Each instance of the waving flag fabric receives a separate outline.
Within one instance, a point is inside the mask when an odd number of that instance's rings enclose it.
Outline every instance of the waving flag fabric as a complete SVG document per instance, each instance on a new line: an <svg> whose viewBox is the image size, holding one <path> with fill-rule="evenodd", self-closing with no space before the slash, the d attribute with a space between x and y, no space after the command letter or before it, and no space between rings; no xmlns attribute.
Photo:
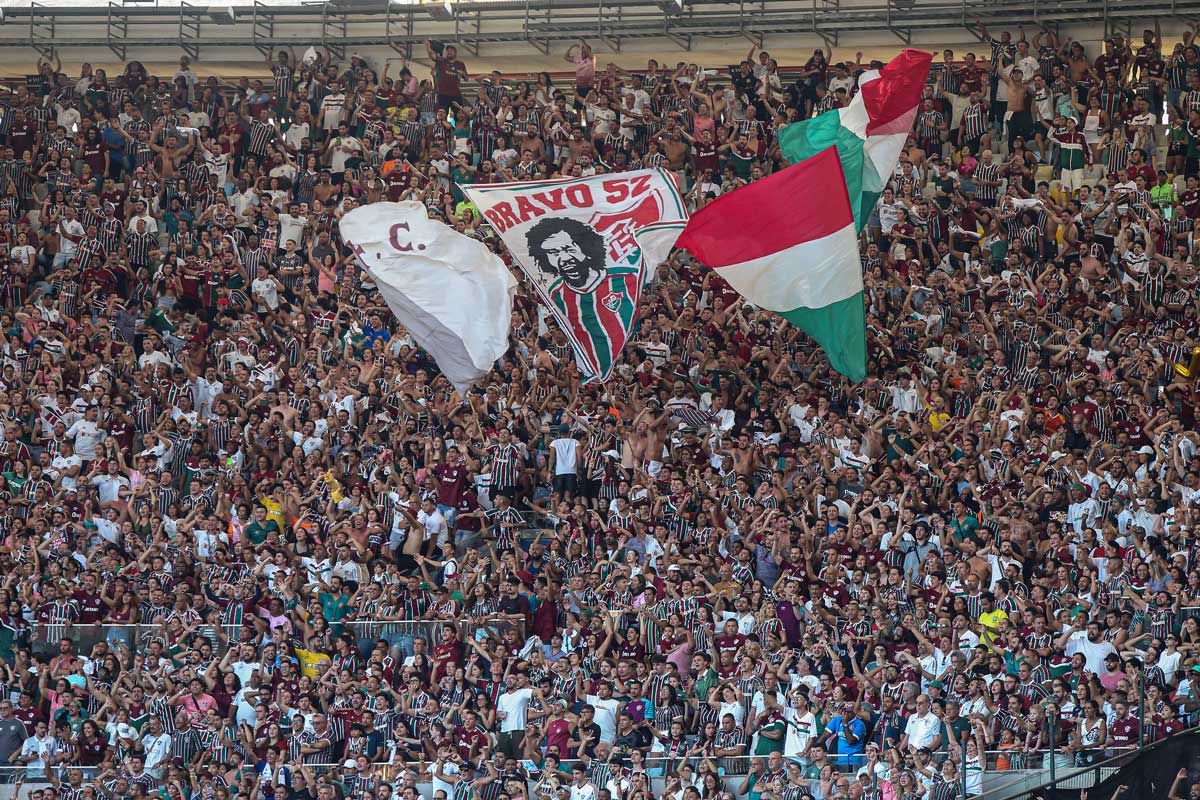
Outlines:
<svg viewBox="0 0 1200 800"><path fill-rule="evenodd" d="M573 345L579 367L586 382L608 379L636 320L641 289L653 278L655 268L666 259L688 216L673 177L661 170L641 170L578 179L466 186L464 190L514 256Z"/></svg>
<svg viewBox="0 0 1200 800"><path fill-rule="evenodd" d="M787 125L777 134L783 157L793 163L798 163L834 145L838 147L854 212L857 230L861 231L898 162L902 150L915 118L932 58L930 53L906 48L881 70L864 72L859 81L859 91L847 107L826 112L816 117Z"/></svg>
<svg viewBox="0 0 1200 800"><path fill-rule="evenodd" d="M866 353L863 284L853 210L837 148L830 147L815 156L716 199L694 214L677 244L714 269L752 304L776 312L811 336L823 347L833 367L856 382L866 378Z"/></svg>
<svg viewBox="0 0 1200 800"><path fill-rule="evenodd" d="M376 284L392 312L460 392L485 376L506 351L516 280L502 260L479 241L463 235L439 221L429 219L424 204L410 201L398 203L376 203L355 208L341 219L340 232Z"/></svg>

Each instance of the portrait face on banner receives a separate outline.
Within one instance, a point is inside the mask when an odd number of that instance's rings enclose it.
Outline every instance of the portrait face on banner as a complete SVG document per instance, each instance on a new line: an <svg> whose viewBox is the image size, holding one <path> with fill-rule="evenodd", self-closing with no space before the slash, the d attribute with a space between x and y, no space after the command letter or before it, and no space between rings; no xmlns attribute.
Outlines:
<svg viewBox="0 0 1200 800"><path fill-rule="evenodd" d="M664 260L687 216L676 185L668 174L653 169L565 181L471 186L464 189L515 258L574 345L578 364L589 380L607 378L635 321L640 293L658 263Z"/></svg>
<svg viewBox="0 0 1200 800"><path fill-rule="evenodd" d="M525 234L530 256L540 272L552 283L559 281L572 291L584 293L593 291L608 272L606 253L607 248L604 239L591 225L568 217L547 217L538 221Z"/></svg>

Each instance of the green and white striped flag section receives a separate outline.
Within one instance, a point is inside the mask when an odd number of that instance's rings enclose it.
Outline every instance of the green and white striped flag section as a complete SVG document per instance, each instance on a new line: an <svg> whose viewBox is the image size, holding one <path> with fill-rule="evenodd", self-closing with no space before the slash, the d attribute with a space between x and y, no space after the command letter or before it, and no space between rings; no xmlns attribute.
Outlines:
<svg viewBox="0 0 1200 800"><path fill-rule="evenodd" d="M815 156L718 198L694 214L677 244L708 265L751 303L775 312L810 335L824 349L833 367L856 382L865 378L866 354L863 284L853 210L836 148L830 147Z"/></svg>
<svg viewBox="0 0 1200 800"><path fill-rule="evenodd" d="M932 58L931 54L913 49L905 49L882 69L867 71L859 78L859 91L847 107L826 112L816 117L787 125L777 134L782 154L789 162L798 163L832 146L838 148L854 213L857 230L861 231L895 169L917 113Z"/></svg>

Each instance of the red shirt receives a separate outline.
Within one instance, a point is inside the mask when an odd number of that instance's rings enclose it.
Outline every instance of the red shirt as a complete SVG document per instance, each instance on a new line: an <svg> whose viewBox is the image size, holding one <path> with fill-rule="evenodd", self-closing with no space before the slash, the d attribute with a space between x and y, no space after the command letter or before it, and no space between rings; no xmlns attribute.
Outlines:
<svg viewBox="0 0 1200 800"><path fill-rule="evenodd" d="M1200 191L1196 190L1186 190L1180 196L1180 202L1189 218L1194 219L1200 218Z"/></svg>
<svg viewBox="0 0 1200 800"><path fill-rule="evenodd" d="M462 643L456 640L440 643L433 648L433 656L434 668L431 681L434 685L445 675L450 672L451 667L462 660Z"/></svg>
<svg viewBox="0 0 1200 800"><path fill-rule="evenodd" d="M454 732L454 742L460 753L464 759L470 758L473 747L481 747L488 742L488 737L483 733L476 729L468 729L459 725Z"/></svg>
<svg viewBox="0 0 1200 800"><path fill-rule="evenodd" d="M1109 727L1110 744L1117 746L1127 746L1136 743L1138 738L1140 728L1138 720L1132 717L1128 717L1122 720L1117 720Z"/></svg>
<svg viewBox="0 0 1200 800"><path fill-rule="evenodd" d="M730 651L735 653L740 650L747 640L746 636L739 633L732 636L721 635L714 638L718 651Z"/></svg>
<svg viewBox="0 0 1200 800"><path fill-rule="evenodd" d="M466 68L464 62L457 60L452 62L444 58L437 58L434 63L435 69L437 94L445 96L456 97L461 95L461 89L459 73L466 73Z"/></svg>
<svg viewBox="0 0 1200 800"><path fill-rule="evenodd" d="M239 136L243 134L240 124L224 125L220 127L219 134L230 136ZM223 142L221 145L224 152L231 155L237 155L241 150L245 140L241 140L231 145Z"/></svg>
<svg viewBox="0 0 1200 800"><path fill-rule="evenodd" d="M1148 165L1143 164L1139 166L1131 165L1126 168L1127 175L1130 181L1136 181L1137 175L1142 175L1147 180L1147 186L1154 186L1157 179L1154 169Z"/></svg>
<svg viewBox="0 0 1200 800"><path fill-rule="evenodd" d="M448 463L442 463L435 466L434 473L439 478L438 497L438 504L456 508L460 503L467 484L468 473L466 467L460 464L452 465Z"/></svg>
<svg viewBox="0 0 1200 800"><path fill-rule="evenodd" d="M89 594L81 589L74 592L74 598L80 610L80 616L79 623L84 624L96 624L102 619L104 608L99 591Z"/></svg>

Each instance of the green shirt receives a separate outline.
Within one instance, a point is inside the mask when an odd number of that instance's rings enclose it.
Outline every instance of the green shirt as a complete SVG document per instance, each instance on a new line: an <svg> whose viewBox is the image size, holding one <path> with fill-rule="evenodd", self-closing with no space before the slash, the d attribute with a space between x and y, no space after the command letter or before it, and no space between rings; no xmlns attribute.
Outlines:
<svg viewBox="0 0 1200 800"><path fill-rule="evenodd" d="M348 616L351 610L348 597L344 594L334 594L323 592L318 597L322 607L322 612L325 619L332 626ZM340 631L340 624L337 629Z"/></svg>
<svg viewBox="0 0 1200 800"><path fill-rule="evenodd" d="M966 718L960 717L950 723L954 731L956 739L960 744L965 741L964 736L970 733L970 725ZM940 733L942 740L942 749L949 748L949 737L946 730L947 724L943 719Z"/></svg>
<svg viewBox="0 0 1200 800"><path fill-rule="evenodd" d="M477 219L481 216L478 208L475 204L464 199L455 206L455 216L461 219L465 210L470 210L472 213L474 218Z"/></svg>
<svg viewBox="0 0 1200 800"><path fill-rule="evenodd" d="M260 545L264 543L271 531L279 532L279 527L275 520L267 520L263 523L254 521L244 527L244 533L247 539L256 545Z"/></svg>
<svg viewBox="0 0 1200 800"><path fill-rule="evenodd" d="M699 676L695 682L693 691L694 695L702 701L706 701L711 689L720 683L719 675L710 666L706 672Z"/></svg>
<svg viewBox="0 0 1200 800"><path fill-rule="evenodd" d="M756 160L758 154L751 149L748 156L742 156L732 149L730 149L727 163L732 165L735 174L740 178L747 181L750 177L752 167Z"/></svg>
<svg viewBox="0 0 1200 800"><path fill-rule="evenodd" d="M1196 158L1200 157L1200 139L1192 133L1191 128L1185 128L1187 140L1187 152L1186 154L1188 158Z"/></svg>
<svg viewBox="0 0 1200 800"><path fill-rule="evenodd" d="M472 175L468 170L464 169L456 164L452 164L450 170L450 174L452 189L452 196L455 202L460 206L465 199L465 195L462 191L461 186L472 182ZM476 209L476 217L478 213Z"/></svg>
<svg viewBox="0 0 1200 800"><path fill-rule="evenodd" d="M962 520L954 519L952 523L952 527L958 540L961 541L970 536L973 536L974 532L980 528L979 522L974 514L968 513Z"/></svg>
<svg viewBox="0 0 1200 800"><path fill-rule="evenodd" d="M993 264L998 264L1003 262L1007 255L1008 245L1007 241L1003 239L997 239L991 243L989 248L990 252L990 257Z"/></svg>
<svg viewBox="0 0 1200 800"><path fill-rule="evenodd" d="M768 721L759 728L759 735L753 755L765 756L775 752L782 752L787 730L787 724L784 720L776 718ZM771 738L762 734L767 732L784 734L776 739Z"/></svg>
<svg viewBox="0 0 1200 800"><path fill-rule="evenodd" d="M760 800L761 796L760 792L756 791L756 787L760 776L754 774L748 775L747 784L748 789L747 794L747 800Z"/></svg>
<svg viewBox="0 0 1200 800"><path fill-rule="evenodd" d="M1152 201L1157 208L1162 208L1173 205L1177 199L1177 193L1176 188L1172 182L1167 183L1154 186L1150 190L1150 194Z"/></svg>

